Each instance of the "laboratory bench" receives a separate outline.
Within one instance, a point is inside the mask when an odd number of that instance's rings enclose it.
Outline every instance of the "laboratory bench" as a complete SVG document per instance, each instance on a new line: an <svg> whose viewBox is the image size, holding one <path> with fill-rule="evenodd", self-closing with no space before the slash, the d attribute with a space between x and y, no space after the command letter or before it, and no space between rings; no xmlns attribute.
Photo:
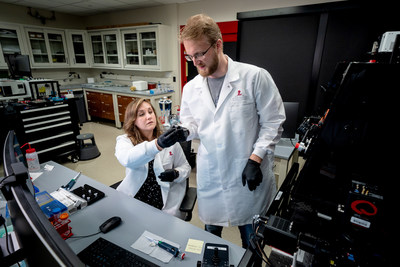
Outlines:
<svg viewBox="0 0 400 267"><path fill-rule="evenodd" d="M96 181L82 174L77 181L72 190L78 188L87 184L105 193L105 197L70 215L70 226L74 236L84 236L97 232L101 224L108 219L114 216L118 216L122 218L122 223L117 227L106 234L102 233L93 236L82 238L70 238L65 241L72 249L77 254L97 239L101 237L110 241L160 266L196 266L197 262L203 260L204 244L211 243L228 245L229 251L229 263L237 266L245 251L244 249L230 242L220 238L176 217L172 216L124 194L110 187ZM183 261L173 257L169 263L164 263L130 246L142 235L145 230L180 245L180 250L185 251L189 239L203 241L203 245L201 253L187 252ZM43 173L34 181L35 186L50 193L56 190L70 181L78 173L52 161L41 164ZM53 170L45 170L44 165L54 166Z"/></svg>

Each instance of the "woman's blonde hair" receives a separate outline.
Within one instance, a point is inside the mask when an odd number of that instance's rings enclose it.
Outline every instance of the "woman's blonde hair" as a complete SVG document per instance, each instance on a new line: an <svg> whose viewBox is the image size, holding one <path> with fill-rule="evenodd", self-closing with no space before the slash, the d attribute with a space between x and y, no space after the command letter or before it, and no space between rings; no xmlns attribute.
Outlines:
<svg viewBox="0 0 400 267"><path fill-rule="evenodd" d="M205 36L208 40L210 44L215 44L219 38L222 40L222 35L220 29L215 21L210 17L204 14L198 14L193 16L188 19L186 24L180 32L180 42L182 43L186 40L197 40Z"/></svg>
<svg viewBox="0 0 400 267"><path fill-rule="evenodd" d="M128 104L125 114L124 119L123 129L134 145L136 145L145 141L150 141L145 138L135 124L139 107L145 102L149 104L156 115L155 110L151 103L147 100L142 98L138 98ZM153 137L156 138L162 134L160 122L155 114L156 118L156 126L153 131Z"/></svg>

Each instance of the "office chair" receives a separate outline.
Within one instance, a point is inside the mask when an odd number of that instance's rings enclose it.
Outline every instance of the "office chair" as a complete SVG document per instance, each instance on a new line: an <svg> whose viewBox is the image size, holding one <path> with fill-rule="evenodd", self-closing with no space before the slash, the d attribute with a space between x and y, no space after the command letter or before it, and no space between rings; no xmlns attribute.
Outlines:
<svg viewBox="0 0 400 267"><path fill-rule="evenodd" d="M195 187L190 187L189 184L189 178L188 176L186 187L186 191L185 196L182 202L180 207L180 211L186 213L184 220L186 221L190 221L192 217L192 213L197 199L197 188ZM193 160L193 157L191 151L191 141L183 141L185 142L180 142L180 144L182 148L187 160L191 166L193 169L195 165L195 160Z"/></svg>
<svg viewBox="0 0 400 267"><path fill-rule="evenodd" d="M197 199L197 191L196 187L190 187L189 184L189 177L188 177L186 185L186 192L183 200L180 207L180 211L186 213L184 220L186 221L190 221L192 217L192 213ZM191 165L193 169L193 157L191 153L191 141L184 141L186 142L181 142L180 144L183 150L188 161L189 161L190 158L192 163ZM119 186L118 185L122 182L122 180L120 181L115 183L110 186L111 187L115 189Z"/></svg>

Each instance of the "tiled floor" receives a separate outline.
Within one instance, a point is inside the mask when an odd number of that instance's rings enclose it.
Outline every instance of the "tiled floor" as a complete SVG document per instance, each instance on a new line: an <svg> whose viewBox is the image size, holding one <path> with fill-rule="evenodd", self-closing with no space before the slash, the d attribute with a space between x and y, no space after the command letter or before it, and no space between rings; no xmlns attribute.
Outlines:
<svg viewBox="0 0 400 267"><path fill-rule="evenodd" d="M101 154L100 156L94 159L85 161L78 161L77 163L67 162L63 163L63 165L73 170L80 171L85 175L102 183L107 185L111 185L123 179L125 174L125 169L122 167L114 156L115 142L117 136L123 134L123 130L117 128L112 124L93 122L88 122L83 124L80 133L93 133L94 135L96 144ZM237 245L241 246L241 241L239 232L237 227L229 227L223 229L222 237L227 240ZM190 223L200 228L204 229L204 224L198 219L197 206L196 204L191 222ZM190 186L196 186L196 179L195 170L192 170L192 173L190 177ZM194 142L193 146L196 150L196 145Z"/></svg>

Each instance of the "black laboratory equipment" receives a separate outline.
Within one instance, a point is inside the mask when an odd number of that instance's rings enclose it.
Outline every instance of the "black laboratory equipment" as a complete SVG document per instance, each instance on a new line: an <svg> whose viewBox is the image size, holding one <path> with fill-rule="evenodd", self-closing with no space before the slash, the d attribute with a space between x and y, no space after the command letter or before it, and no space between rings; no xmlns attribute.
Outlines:
<svg viewBox="0 0 400 267"><path fill-rule="evenodd" d="M392 178L396 170L392 161L393 148L390 144L391 136L395 133L396 103L394 92L399 88L398 75L400 71L400 64L389 64L349 62L343 72L339 85L326 111L318 116L305 118L298 130L300 137L307 145L307 150L299 151L307 158L304 166L300 171L298 165L294 164L267 212L253 219L255 232L249 246L239 266L251 266L262 259L269 264L277 259L271 254L268 259L261 249L268 245L288 253L288 257L299 266L366 266L391 266L395 248L390 244L396 244L393 236L394 222L390 218L395 210L396 201L392 200L395 187ZM307 262L300 260L300 253L308 255Z"/></svg>
<svg viewBox="0 0 400 267"><path fill-rule="evenodd" d="M29 56L28 55L12 54L9 54L5 55L5 60L7 64L11 79L30 78L32 77L32 74L30 65Z"/></svg>

